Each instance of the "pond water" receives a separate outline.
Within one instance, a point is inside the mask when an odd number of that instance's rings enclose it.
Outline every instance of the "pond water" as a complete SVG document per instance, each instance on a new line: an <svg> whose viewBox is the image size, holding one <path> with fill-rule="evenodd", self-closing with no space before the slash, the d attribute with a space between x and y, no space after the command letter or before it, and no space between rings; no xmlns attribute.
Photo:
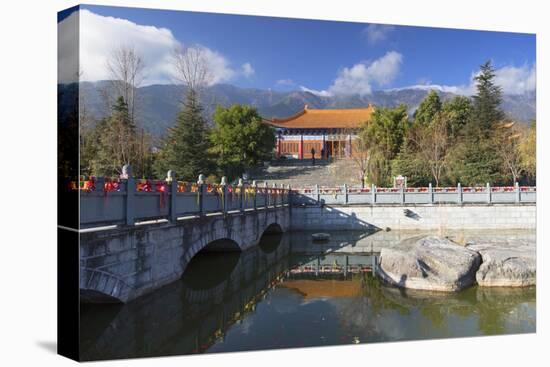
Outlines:
<svg viewBox="0 0 550 367"><path fill-rule="evenodd" d="M404 232L361 233L357 232L333 233L330 241L323 244L312 243L309 233L294 233L280 235L264 235L259 246L243 252L197 254L180 280L125 305L81 305L81 350L83 360L123 358L331 345L536 332L536 288L483 288L475 286L456 293L406 291L381 284L370 272L374 257L381 246L397 245L400 239L412 235ZM534 233L501 233L454 234L460 238L482 236L533 237Z"/></svg>

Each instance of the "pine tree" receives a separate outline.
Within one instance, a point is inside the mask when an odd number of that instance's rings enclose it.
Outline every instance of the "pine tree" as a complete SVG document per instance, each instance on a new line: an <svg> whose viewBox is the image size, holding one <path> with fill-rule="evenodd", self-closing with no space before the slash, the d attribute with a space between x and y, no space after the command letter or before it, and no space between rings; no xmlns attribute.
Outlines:
<svg viewBox="0 0 550 367"><path fill-rule="evenodd" d="M189 181L195 181L200 173L207 174L210 170L210 163L208 152L210 147L209 140L209 132L207 123L202 114L202 107L200 106L196 92L190 89L185 102L183 108L179 113L174 127L170 128L167 136L164 141L162 150L159 152L155 166L155 172L158 177L165 177L167 170L173 170L178 178Z"/></svg>
<svg viewBox="0 0 550 367"><path fill-rule="evenodd" d="M97 157L92 163L94 175L107 176L115 175L121 172L121 167L127 164L135 165L138 159L136 139L136 128L129 116L128 106L121 95L116 100L112 108L112 113L110 117L98 124L97 128L101 129L98 141Z"/></svg>
<svg viewBox="0 0 550 367"><path fill-rule="evenodd" d="M500 87L494 83L495 72L492 66L491 61L487 61L486 63L480 66L480 72L475 78L476 82L477 94L473 96L473 105L472 122L476 128L477 132L481 133L481 137L487 137L491 132L496 124L504 119L504 114L500 108L501 98L502 91Z"/></svg>

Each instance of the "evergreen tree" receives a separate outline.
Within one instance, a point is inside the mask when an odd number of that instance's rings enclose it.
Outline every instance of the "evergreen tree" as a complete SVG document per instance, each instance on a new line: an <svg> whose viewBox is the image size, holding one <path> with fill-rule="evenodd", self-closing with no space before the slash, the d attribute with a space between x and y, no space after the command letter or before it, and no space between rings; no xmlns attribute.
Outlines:
<svg viewBox="0 0 550 367"><path fill-rule="evenodd" d="M464 128L460 142L453 147L449 159L449 177L452 181L461 183L465 185L483 185L488 182L493 185L510 184L507 171L503 168L505 164L498 153L493 138L499 124L506 117L500 108L501 98L501 88L494 83L495 72L489 60L485 64L481 65L479 74L475 78L476 82L477 94L473 96L470 117Z"/></svg>
<svg viewBox="0 0 550 367"><path fill-rule="evenodd" d="M419 106L414 115L414 122L421 125L427 125L431 124L436 114L440 112L442 108L442 104L439 95L432 89L428 94L422 101Z"/></svg>
<svg viewBox="0 0 550 367"><path fill-rule="evenodd" d="M189 181L196 181L199 174L207 174L210 170L210 161L208 153L210 147L209 138L209 131L206 120L202 115L202 108L199 103L197 93L191 89L188 92L183 108L179 113L175 125L168 130L168 135L164 140L162 149L158 154L155 164L155 172L157 177L164 178L168 170L173 170L178 178Z"/></svg>
<svg viewBox="0 0 550 367"><path fill-rule="evenodd" d="M468 140L454 146L449 154L448 171L448 178L454 184L460 183L464 186L483 186L487 183L494 185L510 184L507 174L503 169L503 164L495 149L492 139L481 139L476 142Z"/></svg>
<svg viewBox="0 0 550 367"><path fill-rule="evenodd" d="M396 176L401 175L407 177L407 182L409 186L416 187L427 186L432 180L432 176L430 173L430 169L426 161L420 158L415 149L414 144L410 136L408 136L404 141L400 151L396 157L392 162L392 176Z"/></svg>
<svg viewBox="0 0 550 367"><path fill-rule="evenodd" d="M504 114L500 108L501 98L501 88L494 83L495 72L490 61L488 61L480 67L480 72L475 78L476 82L477 94L473 96L472 124L475 128L473 133L485 138L489 135L496 124L504 119Z"/></svg>
<svg viewBox="0 0 550 367"><path fill-rule="evenodd" d="M109 176L115 175L121 172L121 167L127 164L136 165L138 156L136 146L136 128L129 116L128 107L122 96L119 96L116 100L112 108L112 113L110 117L98 124L99 133L98 146L96 158L92 164L94 175Z"/></svg>

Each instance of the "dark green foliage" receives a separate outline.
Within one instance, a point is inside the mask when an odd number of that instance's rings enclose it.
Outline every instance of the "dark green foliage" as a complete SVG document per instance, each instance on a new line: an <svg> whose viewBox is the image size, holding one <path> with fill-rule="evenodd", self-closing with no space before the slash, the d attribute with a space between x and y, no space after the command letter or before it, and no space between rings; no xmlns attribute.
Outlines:
<svg viewBox="0 0 550 367"><path fill-rule="evenodd" d="M362 134L368 141L370 154L369 163L369 181L379 185L391 185L391 176L401 175L407 176L409 186L425 186L430 182L436 185L456 185L460 183L469 186L490 184L495 185L512 185L514 180L523 174L523 181L534 181L535 166L534 162L535 152L534 128L528 133L518 133L515 128L509 124L503 124L505 116L500 108L501 90L494 82L495 75L491 62L486 62L480 69L480 73L476 76L477 94L471 98L457 97L442 103L437 93L432 91L424 98L415 114L413 123L407 128L405 109L379 109L374 113L370 123L363 128Z"/></svg>
<svg viewBox="0 0 550 367"><path fill-rule="evenodd" d="M81 128L80 145L80 171L82 175L88 176L97 175L97 159L99 150L101 147L101 134L106 131L107 123L107 119L101 119L91 130Z"/></svg>
<svg viewBox="0 0 550 367"><path fill-rule="evenodd" d="M495 72L490 61L488 61L480 67L480 72L475 78L476 82L477 94L473 96L472 122L471 131L474 134L480 134L484 137L488 137L490 133L498 122L500 122L505 118L504 114L500 108L501 100L501 87L494 83Z"/></svg>
<svg viewBox="0 0 550 367"><path fill-rule="evenodd" d="M468 124L472 116L472 103L470 99L462 96L458 96L444 103L443 102L442 110L447 116L449 120L449 135L450 139L455 139L459 137L463 132L464 127Z"/></svg>
<svg viewBox="0 0 550 367"><path fill-rule="evenodd" d="M157 177L164 178L168 170L174 171L177 178L189 181L196 181L200 173L207 175L211 170L210 159L208 153L210 148L209 137L209 130L206 121L202 115L202 108L198 102L197 94L190 89L183 107L177 117L176 124L169 129L168 136L164 139L162 149L156 156L154 168Z"/></svg>
<svg viewBox="0 0 550 367"><path fill-rule="evenodd" d="M492 185L513 184L508 178L501 161L490 139L481 139L478 141L465 141L458 144L454 147L450 153L448 175L449 180L454 185L460 182L464 186L471 186L484 185L489 182Z"/></svg>
<svg viewBox="0 0 550 367"><path fill-rule="evenodd" d="M426 125L430 124L433 120L436 114L440 112L442 108L442 104L438 94L432 89L428 94L422 101L419 106L414 115L414 122L421 125Z"/></svg>
<svg viewBox="0 0 550 367"><path fill-rule="evenodd" d="M130 119L127 105L122 97L117 97L110 116L97 122L94 126L82 126L80 137L80 171L82 175L105 176L117 176L121 171L122 166L128 164L133 167L135 177L151 175L151 171L147 164L150 154L150 138L148 134L138 134L136 127Z"/></svg>
<svg viewBox="0 0 550 367"><path fill-rule="evenodd" d="M434 180L430 172L430 169L426 161L419 157L419 156L412 146L410 141L407 138L404 142L401 150L397 156L392 162L392 176L397 176L399 175L406 176L408 185L412 187L416 187L429 186L427 185Z"/></svg>
<svg viewBox="0 0 550 367"><path fill-rule="evenodd" d="M211 138L212 146L211 151L216 158L216 162L220 175L224 175L232 179L239 177L247 170L262 163L262 161L268 160L272 158L275 141L274 132L270 126L263 123L261 118L256 109L248 106L235 104L228 108L218 107L214 115L214 121L215 125L212 131Z"/></svg>
<svg viewBox="0 0 550 367"><path fill-rule="evenodd" d="M376 109L372 116L370 121L365 127L361 133L362 137L370 148L371 156L369 160L368 181L379 186L389 185L392 181L391 172L391 162L398 154L401 146L406 135L409 123L408 124L407 108L404 104L396 108L382 108Z"/></svg>

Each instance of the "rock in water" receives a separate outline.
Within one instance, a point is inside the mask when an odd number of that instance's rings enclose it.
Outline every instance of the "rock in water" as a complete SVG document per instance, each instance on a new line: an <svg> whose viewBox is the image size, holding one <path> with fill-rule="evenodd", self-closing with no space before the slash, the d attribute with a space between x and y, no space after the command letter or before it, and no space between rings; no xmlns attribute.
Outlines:
<svg viewBox="0 0 550 367"><path fill-rule="evenodd" d="M481 256L477 252L459 245L446 238L432 236L411 238L403 241L398 248L383 248L380 255L380 261L377 273L383 280L398 287L423 290L446 291L457 291L469 286L475 281L475 275L481 262Z"/></svg>
<svg viewBox="0 0 550 367"><path fill-rule="evenodd" d="M531 286L536 284L536 247L534 241L513 240L507 241L496 241L485 240L481 241L475 241L467 245L467 248L478 252L482 258L482 263L477 272L476 277L477 282L480 286L493 287L516 287Z"/></svg>
<svg viewBox="0 0 550 367"><path fill-rule="evenodd" d="M326 233L315 233L311 235L311 236L314 241L328 241L330 238L330 234Z"/></svg>

